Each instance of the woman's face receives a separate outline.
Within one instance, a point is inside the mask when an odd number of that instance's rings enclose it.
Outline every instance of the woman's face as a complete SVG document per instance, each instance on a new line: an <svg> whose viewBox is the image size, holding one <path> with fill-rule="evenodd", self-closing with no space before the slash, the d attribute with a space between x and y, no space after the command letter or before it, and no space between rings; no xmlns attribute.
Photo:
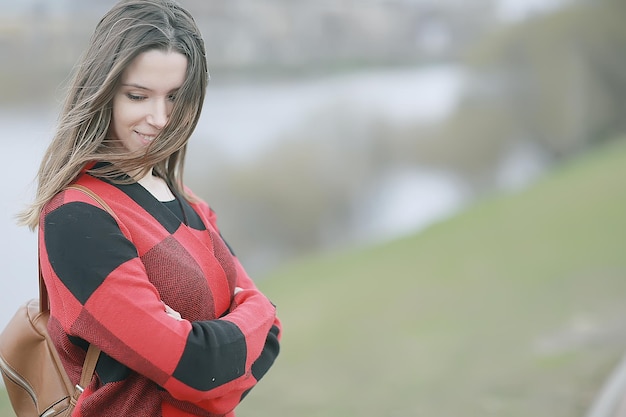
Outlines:
<svg viewBox="0 0 626 417"><path fill-rule="evenodd" d="M165 51L154 49L138 55L124 71L112 103L112 118L109 133L112 138L118 140L124 148L130 151L136 151L146 147L161 131L169 119L177 93L185 80L187 65L187 59L183 54L173 51Z"/></svg>

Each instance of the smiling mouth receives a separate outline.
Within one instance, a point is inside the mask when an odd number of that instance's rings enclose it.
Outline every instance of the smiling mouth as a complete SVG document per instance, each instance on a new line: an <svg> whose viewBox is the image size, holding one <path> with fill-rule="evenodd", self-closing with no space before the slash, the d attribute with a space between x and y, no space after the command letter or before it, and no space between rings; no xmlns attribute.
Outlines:
<svg viewBox="0 0 626 417"><path fill-rule="evenodd" d="M147 142L150 142L156 138L156 135L148 135L135 131L136 134L142 139Z"/></svg>

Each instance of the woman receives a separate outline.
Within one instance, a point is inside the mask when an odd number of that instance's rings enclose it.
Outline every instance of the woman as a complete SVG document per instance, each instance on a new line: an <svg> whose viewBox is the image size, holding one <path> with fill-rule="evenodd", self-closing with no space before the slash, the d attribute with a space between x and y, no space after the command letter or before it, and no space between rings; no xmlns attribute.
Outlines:
<svg viewBox="0 0 626 417"><path fill-rule="evenodd" d="M98 24L70 86L58 128L39 169L37 196L32 206L21 215L21 222L33 228L39 226L40 263L50 298L49 331L72 382L77 384L87 348L91 343L102 350L93 379L80 398L73 416L234 416L234 408L267 371L278 354L281 328L272 303L259 291L220 236L214 212L181 183L186 144L195 127L202 108L208 76L203 40L190 14L171 0L124 0L115 5ZM67 185L74 183L87 187L105 201L113 211L114 217L88 195Z"/></svg>

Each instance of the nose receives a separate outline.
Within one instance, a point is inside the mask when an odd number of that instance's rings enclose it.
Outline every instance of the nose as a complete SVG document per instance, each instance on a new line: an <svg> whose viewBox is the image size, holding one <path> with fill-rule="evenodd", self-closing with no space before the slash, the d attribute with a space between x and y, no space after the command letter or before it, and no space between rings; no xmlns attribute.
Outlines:
<svg viewBox="0 0 626 417"><path fill-rule="evenodd" d="M160 130L165 126L169 118L169 110L167 105L164 100L159 99L154 101L153 105L148 115L148 121L151 125Z"/></svg>

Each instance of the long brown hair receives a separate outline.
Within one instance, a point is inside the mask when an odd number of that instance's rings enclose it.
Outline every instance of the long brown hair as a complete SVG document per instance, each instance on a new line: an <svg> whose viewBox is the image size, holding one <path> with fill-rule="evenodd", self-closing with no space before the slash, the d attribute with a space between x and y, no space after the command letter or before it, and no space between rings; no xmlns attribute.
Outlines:
<svg viewBox="0 0 626 417"><path fill-rule="evenodd" d="M104 16L95 29L88 48L75 68L55 134L43 158L37 176L37 192L33 203L17 216L19 223L34 229L38 225L41 211L47 202L74 180L89 163L96 161L106 161L111 163L89 171L94 175L118 182L121 174L142 169L144 175L152 166L175 191L184 196L182 177L187 142L196 127L201 111L209 78L204 45L200 32L192 16L173 0L121 0ZM177 95L168 123L146 150L132 153L113 144L108 135L112 112L112 101L124 70L139 54L154 49L180 52L188 58L186 78Z"/></svg>

